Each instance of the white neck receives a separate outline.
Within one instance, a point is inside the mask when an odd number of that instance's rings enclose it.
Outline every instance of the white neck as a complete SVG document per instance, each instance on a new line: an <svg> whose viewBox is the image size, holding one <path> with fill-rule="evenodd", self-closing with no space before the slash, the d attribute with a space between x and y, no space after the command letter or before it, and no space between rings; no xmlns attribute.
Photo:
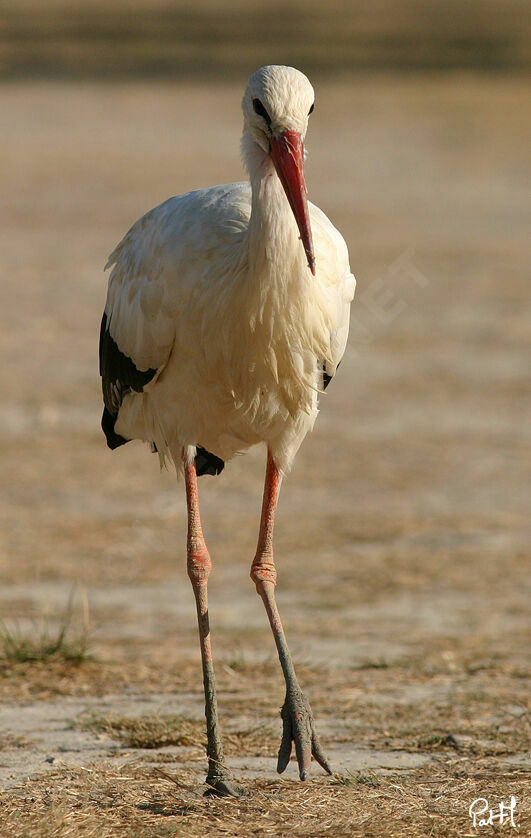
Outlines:
<svg viewBox="0 0 531 838"><path fill-rule="evenodd" d="M249 138L244 136L243 146L245 159L248 167L252 191L252 207L246 239L244 246L248 260L250 279L262 285L268 285L272 282L283 285L299 278L307 280L306 261L296 222L283 188L274 167L271 157Z"/></svg>
<svg viewBox="0 0 531 838"><path fill-rule="evenodd" d="M261 148L248 133L244 131L242 149L250 178L252 191L251 214L241 252L240 270L233 273L239 283L237 295L240 309L239 342L231 341L226 350L224 367L228 372L231 387L248 404L251 411L260 409L265 383L278 400L266 404L282 405L293 416L312 413L315 409L317 360L322 364L330 355L331 315L326 289L310 272L294 216L269 154ZM233 311L216 309L217 322L235 316ZM228 295L224 299L234 299Z"/></svg>

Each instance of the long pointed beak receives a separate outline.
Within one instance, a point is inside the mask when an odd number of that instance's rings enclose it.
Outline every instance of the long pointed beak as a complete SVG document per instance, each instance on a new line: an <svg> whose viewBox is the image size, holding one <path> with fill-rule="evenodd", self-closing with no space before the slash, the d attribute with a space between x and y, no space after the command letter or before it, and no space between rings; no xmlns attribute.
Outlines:
<svg viewBox="0 0 531 838"><path fill-rule="evenodd" d="M304 147L302 137L298 132L291 130L286 130L277 137L270 137L271 155L278 176L282 184L296 221L311 272L315 276L315 258L304 174Z"/></svg>

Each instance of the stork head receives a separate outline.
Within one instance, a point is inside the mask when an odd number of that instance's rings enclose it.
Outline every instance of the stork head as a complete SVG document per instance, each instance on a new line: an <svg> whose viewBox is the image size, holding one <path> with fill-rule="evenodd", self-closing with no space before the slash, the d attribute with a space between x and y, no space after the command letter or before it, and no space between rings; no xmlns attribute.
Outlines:
<svg viewBox="0 0 531 838"><path fill-rule="evenodd" d="M245 161L250 171L264 159L270 159L281 182L297 223L310 270L315 274L315 260L304 173L304 143L309 116L313 109L314 92L309 80L299 71L288 66L269 65L261 68L249 78L243 98L244 127L242 143Z"/></svg>

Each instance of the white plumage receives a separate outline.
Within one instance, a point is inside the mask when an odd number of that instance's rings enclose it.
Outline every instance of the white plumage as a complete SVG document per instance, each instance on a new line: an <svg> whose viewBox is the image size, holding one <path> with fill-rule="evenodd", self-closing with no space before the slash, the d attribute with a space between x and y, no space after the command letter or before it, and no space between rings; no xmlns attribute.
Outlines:
<svg viewBox="0 0 531 838"><path fill-rule="evenodd" d="M304 138L313 91L306 77L292 68L267 67L251 77L243 101L245 118L242 146L251 181L207 188L169 199L139 219L112 253L107 264L112 267L106 305L107 329L121 352L132 360L137 370L157 370L140 393L131 389L123 398L115 423L115 431L126 439L138 438L154 443L162 459L169 454L178 467L183 446L192 458L197 444L224 460L260 441L267 441L279 469L286 471L317 413L317 392L322 386L322 367L333 376L346 346L350 305L355 287L343 238L319 209L310 204L316 268L315 277L308 268L296 221L268 153L255 139L259 117L248 105L257 93L281 128L299 128Z"/></svg>

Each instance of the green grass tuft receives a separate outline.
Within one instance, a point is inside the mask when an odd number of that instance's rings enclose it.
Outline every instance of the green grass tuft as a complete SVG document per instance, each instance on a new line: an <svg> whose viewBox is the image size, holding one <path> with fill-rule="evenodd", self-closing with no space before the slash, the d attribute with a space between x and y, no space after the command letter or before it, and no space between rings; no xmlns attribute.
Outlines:
<svg viewBox="0 0 531 838"><path fill-rule="evenodd" d="M73 630L72 625L72 595L71 595L64 613L59 622L59 628L52 632L47 616L43 617L39 624L35 624L31 632L23 632L16 621L14 629L9 629L4 620L0 620L0 647L3 652L4 659L11 663L22 663L41 662L58 659L74 664L79 664L89 658L88 649L88 628L86 618L81 629Z"/></svg>

